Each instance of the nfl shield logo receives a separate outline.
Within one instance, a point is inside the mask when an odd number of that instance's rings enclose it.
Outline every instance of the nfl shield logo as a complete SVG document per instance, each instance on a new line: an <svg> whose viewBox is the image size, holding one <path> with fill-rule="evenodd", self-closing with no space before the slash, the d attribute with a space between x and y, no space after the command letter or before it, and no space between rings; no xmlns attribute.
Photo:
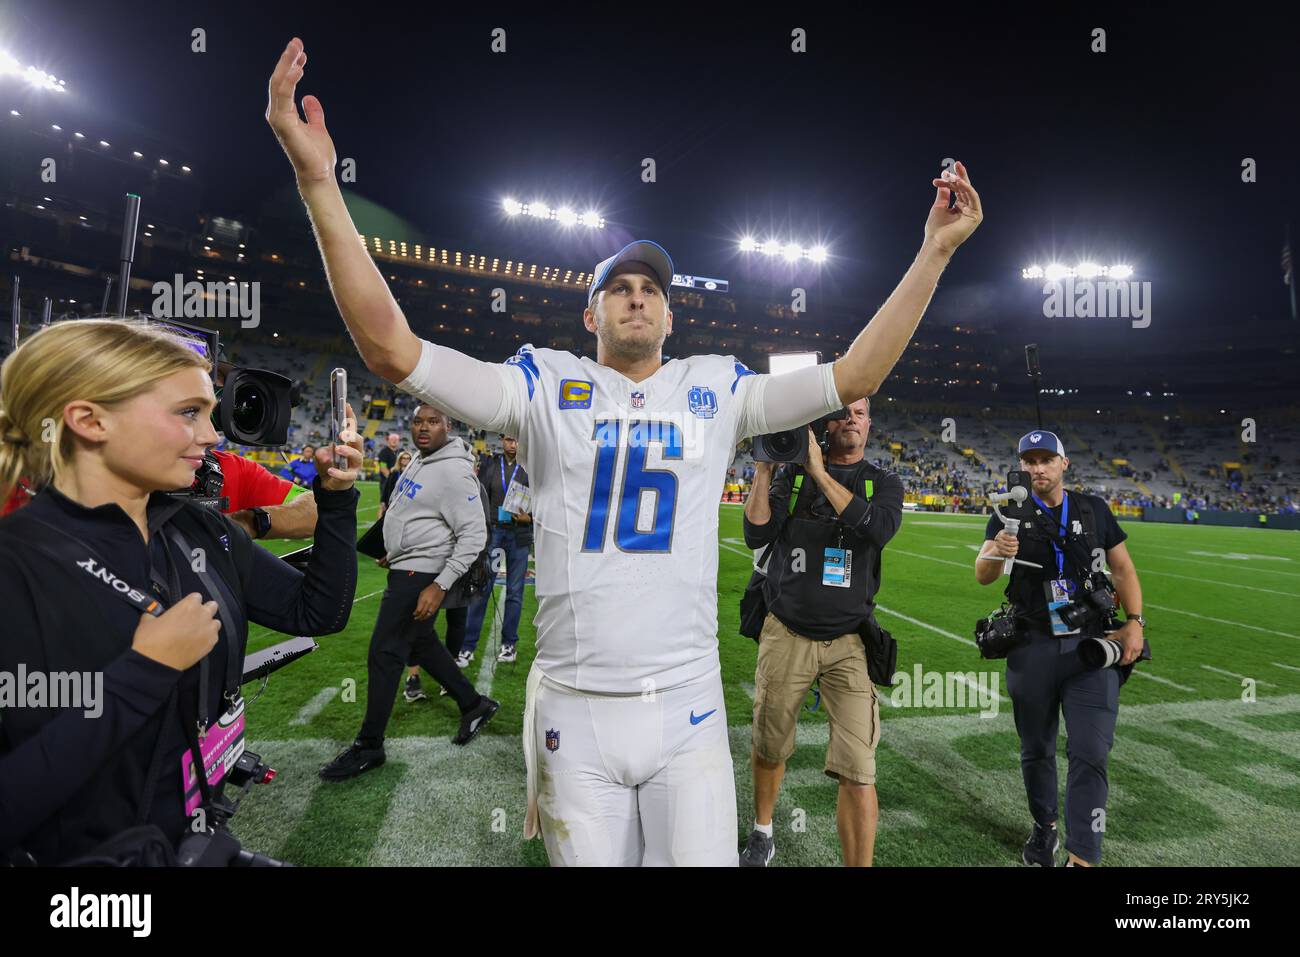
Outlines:
<svg viewBox="0 0 1300 957"><path fill-rule="evenodd" d="M642 408L645 404L645 396L643 392L633 392L631 395L631 406L634 408Z"/></svg>
<svg viewBox="0 0 1300 957"><path fill-rule="evenodd" d="M554 752L558 750L559 744L559 732L554 729L548 729L545 733L545 745L548 751Z"/></svg>

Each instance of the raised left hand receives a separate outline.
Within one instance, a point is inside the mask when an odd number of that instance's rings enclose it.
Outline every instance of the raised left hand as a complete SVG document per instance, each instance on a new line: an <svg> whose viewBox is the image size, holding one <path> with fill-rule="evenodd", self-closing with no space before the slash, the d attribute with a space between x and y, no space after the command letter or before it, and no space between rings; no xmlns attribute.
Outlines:
<svg viewBox="0 0 1300 957"><path fill-rule="evenodd" d="M944 175L931 180L938 190L925 225L925 238L949 255L970 236L982 221L983 213L979 196L971 184L964 164L957 161L950 170L945 170ZM953 194L957 196L956 205L951 209L947 208Z"/></svg>

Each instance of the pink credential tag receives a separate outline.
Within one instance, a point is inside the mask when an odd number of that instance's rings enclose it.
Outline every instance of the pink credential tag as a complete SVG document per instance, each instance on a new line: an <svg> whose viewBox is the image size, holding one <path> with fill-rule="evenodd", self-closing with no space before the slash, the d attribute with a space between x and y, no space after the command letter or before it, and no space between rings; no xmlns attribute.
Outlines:
<svg viewBox="0 0 1300 957"><path fill-rule="evenodd" d="M210 789L220 783L245 750L244 732L245 728L244 703L242 697L234 708L225 713L210 728L200 744L200 751ZM182 785L184 797L184 813L188 818L202 802L202 794L194 767L192 752L188 747L182 754Z"/></svg>

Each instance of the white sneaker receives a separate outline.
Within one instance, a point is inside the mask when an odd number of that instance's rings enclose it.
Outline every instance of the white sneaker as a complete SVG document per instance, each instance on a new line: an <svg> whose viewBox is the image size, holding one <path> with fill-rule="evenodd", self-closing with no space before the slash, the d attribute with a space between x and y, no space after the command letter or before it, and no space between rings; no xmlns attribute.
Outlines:
<svg viewBox="0 0 1300 957"><path fill-rule="evenodd" d="M517 659L517 654L515 646L511 645L503 645L497 657L497 662L510 663L514 663Z"/></svg>
<svg viewBox="0 0 1300 957"><path fill-rule="evenodd" d="M473 651L463 651L458 653L455 660L456 665L460 668L463 669L467 668L474 656Z"/></svg>

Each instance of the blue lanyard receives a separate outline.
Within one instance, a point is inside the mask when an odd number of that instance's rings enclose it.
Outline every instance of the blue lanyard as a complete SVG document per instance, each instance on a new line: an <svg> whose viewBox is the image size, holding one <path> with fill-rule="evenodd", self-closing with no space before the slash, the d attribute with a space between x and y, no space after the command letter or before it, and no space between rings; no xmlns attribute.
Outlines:
<svg viewBox="0 0 1300 957"><path fill-rule="evenodd" d="M1060 522L1060 535L1063 540L1066 536L1068 525L1068 496L1063 491L1063 498ZM1053 538L1051 544L1057 559L1058 577L1063 577L1064 561L1064 552ZM1036 494L1031 494L1033 500L1043 511L1046 517L1051 518L1049 508Z"/></svg>
<svg viewBox="0 0 1300 957"><path fill-rule="evenodd" d="M504 454L499 461L502 486L503 497L508 489L509 485L513 483L515 477L520 467L516 461L508 484L506 480L504 468Z"/></svg>

